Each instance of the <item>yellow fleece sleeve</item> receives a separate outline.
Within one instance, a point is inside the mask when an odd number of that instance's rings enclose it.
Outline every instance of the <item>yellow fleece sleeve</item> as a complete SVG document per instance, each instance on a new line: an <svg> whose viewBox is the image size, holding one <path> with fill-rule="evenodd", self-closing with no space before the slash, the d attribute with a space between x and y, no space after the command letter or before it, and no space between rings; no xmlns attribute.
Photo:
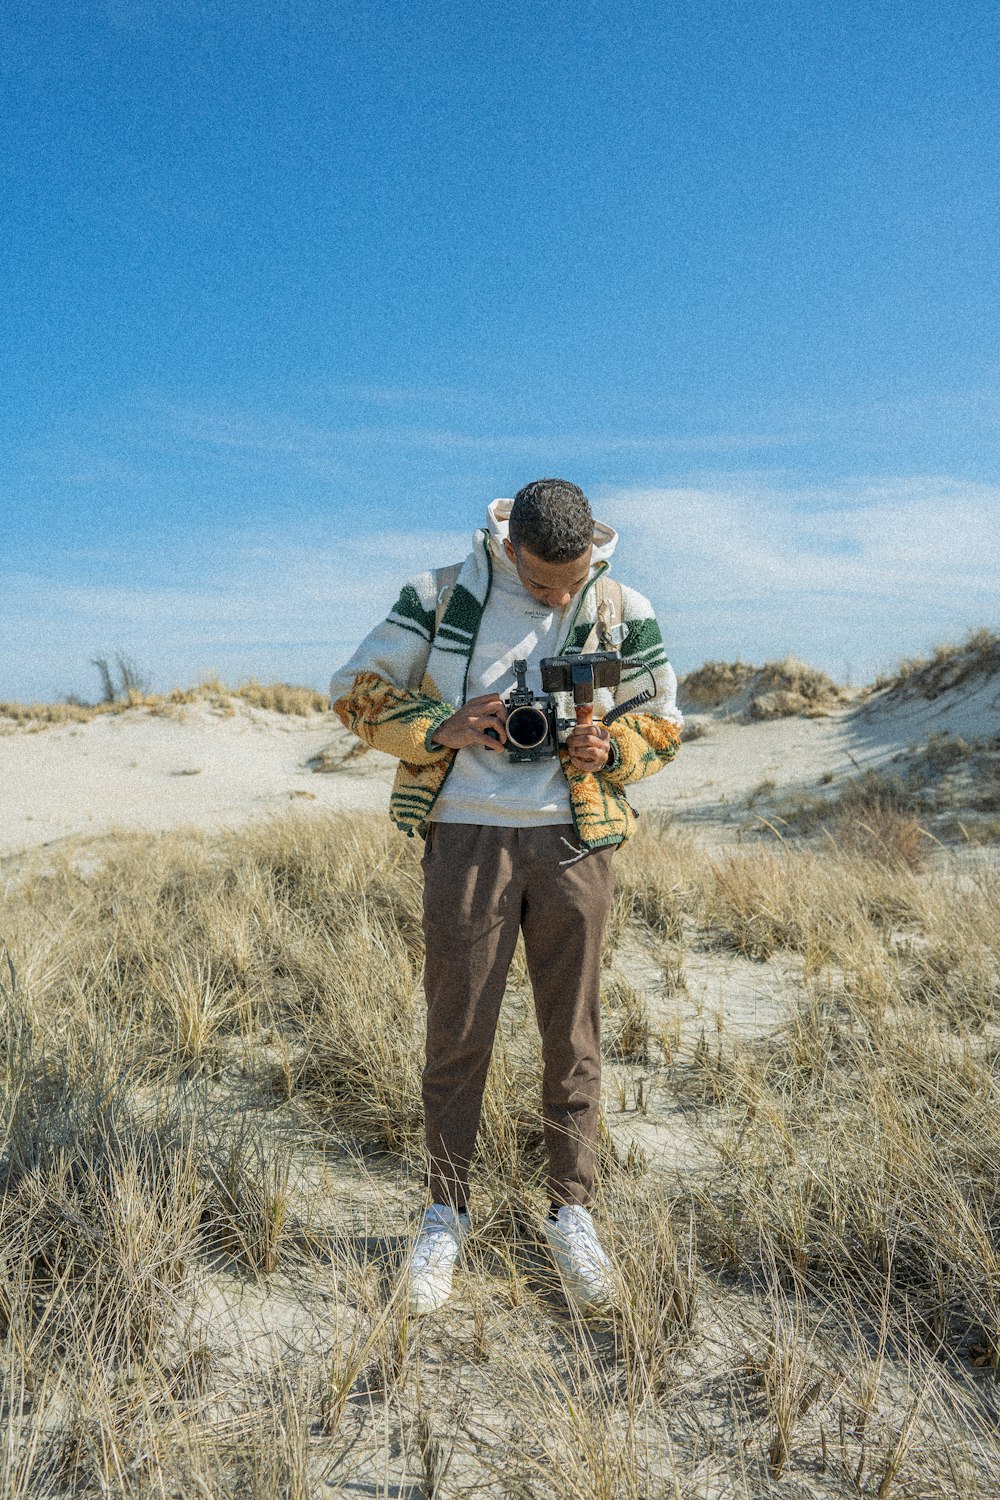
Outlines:
<svg viewBox="0 0 1000 1500"><path fill-rule="evenodd" d="M375 672L359 673L350 691L331 705L344 724L370 746L414 766L429 764L455 753L446 747L432 743L432 734L455 712L449 704L425 694L397 687Z"/></svg>
<svg viewBox="0 0 1000 1500"><path fill-rule="evenodd" d="M681 730L670 720L654 715L636 713L624 715L607 728L614 746L614 754L612 764L598 774L613 787L621 789L658 771L675 757L681 738Z"/></svg>

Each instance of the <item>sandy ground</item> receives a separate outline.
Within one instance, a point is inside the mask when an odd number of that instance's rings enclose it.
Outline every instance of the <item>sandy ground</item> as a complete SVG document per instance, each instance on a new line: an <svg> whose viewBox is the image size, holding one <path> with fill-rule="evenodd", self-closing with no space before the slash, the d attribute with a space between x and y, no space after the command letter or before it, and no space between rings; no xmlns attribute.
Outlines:
<svg viewBox="0 0 1000 1500"><path fill-rule="evenodd" d="M394 766L387 756L351 753L357 742L332 718L293 718L234 704L231 714L198 703L169 716L141 709L75 726L0 732L0 857L16 870L18 853L113 829L234 828L293 808L366 809L384 817ZM607 1060L603 1100L611 1142L624 1161L644 1162L674 1190L699 1180L716 1158L706 1143L725 1117L709 1100L693 1106L670 1075L672 1061L689 1062L698 1047L768 1037L787 1023L803 996L802 958L778 952L765 963L698 942L693 931L678 945L679 975L666 970L663 941L636 925L625 928L604 975L609 995L618 981L640 994L653 1042L648 1062ZM934 699L876 699L821 718L744 723L719 713L692 717L694 732L671 767L631 791L638 808L669 808L710 839L748 818L747 798L767 782L784 791L831 785L944 731L979 740L1000 736L1000 681ZM334 1275L310 1264L307 1278L293 1264L259 1283L221 1267L203 1267L195 1315L187 1331L192 1347L210 1349L216 1381L234 1388L302 1363L327 1364L342 1297L334 1296ZM493 1285L488 1237L467 1252L486 1280L461 1272L450 1307L420 1332L422 1395L449 1443L451 1412L461 1409L466 1426L449 1484L474 1492L483 1467L470 1456L490 1451L498 1404L488 1366L456 1363L455 1352L521 1338L503 1280ZM318 1241L349 1247L371 1279L391 1273L403 1254L417 1189L400 1163L372 1156L364 1165L332 1138L320 1162L313 1143L291 1149L296 1217ZM341 1457L333 1468L316 1449L313 1493L349 1496L421 1493L416 1455L403 1441L413 1413L400 1402L398 1417L360 1380L344 1413ZM704 1276L699 1283L699 1327L689 1364L679 1364L690 1419L700 1427L716 1422L720 1388L760 1336L751 1295ZM517 1240L511 1245L519 1275L534 1287L545 1273L529 1245ZM224 1120L234 1097L226 1079L198 1083ZM511 1024L527 1024L531 1001L525 986L511 985ZM697 1493L722 1497L738 1493L722 1476L721 1449L717 1484L705 1470ZM284 1117L269 1098L265 1129L274 1133ZM309 763L323 750L335 769L319 775ZM559 1293L545 1292L550 1316L558 1316ZM297 1121L290 1105L285 1125L293 1142ZM612 1038L619 1018L612 1008L604 1023ZM803 1480L795 1495L826 1493Z"/></svg>
<svg viewBox="0 0 1000 1500"><path fill-rule="evenodd" d="M395 763L377 752L350 756L354 741L333 716L300 718L237 705L227 713L205 703L163 713L142 709L102 716L84 724L12 730L0 736L0 855L7 856L74 836L93 836L124 828L164 830L190 825L211 829L237 827L290 806L385 811ZM796 718L750 723L729 720L721 713L690 716L694 732L672 766L629 793L637 809L671 809L683 818L708 824L723 822L766 782L786 791L810 789L883 763L935 732L953 732L972 740L1000 735L1000 680L981 678L977 687L929 701L873 699L818 719ZM317 775L309 761L330 747L341 766Z"/></svg>

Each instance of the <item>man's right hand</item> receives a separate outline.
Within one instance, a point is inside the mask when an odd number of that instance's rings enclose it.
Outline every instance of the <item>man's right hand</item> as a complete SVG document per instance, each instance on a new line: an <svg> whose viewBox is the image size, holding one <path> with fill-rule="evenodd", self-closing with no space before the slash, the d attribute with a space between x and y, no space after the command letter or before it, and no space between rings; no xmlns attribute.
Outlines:
<svg viewBox="0 0 1000 1500"><path fill-rule="evenodd" d="M506 738L505 726L506 708L498 694L489 694L471 698L454 714L440 725L432 736L432 742L453 749L477 746L501 752Z"/></svg>

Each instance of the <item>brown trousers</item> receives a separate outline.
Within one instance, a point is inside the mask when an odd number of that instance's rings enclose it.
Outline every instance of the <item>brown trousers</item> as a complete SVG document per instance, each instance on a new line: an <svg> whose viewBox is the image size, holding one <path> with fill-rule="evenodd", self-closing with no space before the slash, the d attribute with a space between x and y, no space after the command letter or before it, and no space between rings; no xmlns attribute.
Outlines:
<svg viewBox="0 0 1000 1500"><path fill-rule="evenodd" d="M597 1119L601 1072L599 978L602 937L614 890L613 846L582 854L571 825L512 828L443 823L431 824L423 859L424 881L425 988L428 1010L423 1095L429 1190L434 1201L461 1205L466 1201L469 1169L478 1130L483 1093L510 962L522 930L543 1054L543 1124L549 1164L548 1191L553 1202L587 1204L593 1192Z"/></svg>

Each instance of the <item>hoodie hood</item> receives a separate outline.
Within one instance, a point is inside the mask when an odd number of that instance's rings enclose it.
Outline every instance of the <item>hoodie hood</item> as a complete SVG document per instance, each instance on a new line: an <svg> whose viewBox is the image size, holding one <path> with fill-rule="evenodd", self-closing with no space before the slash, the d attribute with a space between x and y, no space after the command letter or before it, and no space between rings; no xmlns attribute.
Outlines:
<svg viewBox="0 0 1000 1500"><path fill-rule="evenodd" d="M502 543L508 537L508 523L513 503L512 499L499 498L494 500L487 508L487 527L476 534L477 538L487 537L494 558L507 562ZM591 567L591 577L601 565L609 562L617 543L618 533L602 522L595 521Z"/></svg>

